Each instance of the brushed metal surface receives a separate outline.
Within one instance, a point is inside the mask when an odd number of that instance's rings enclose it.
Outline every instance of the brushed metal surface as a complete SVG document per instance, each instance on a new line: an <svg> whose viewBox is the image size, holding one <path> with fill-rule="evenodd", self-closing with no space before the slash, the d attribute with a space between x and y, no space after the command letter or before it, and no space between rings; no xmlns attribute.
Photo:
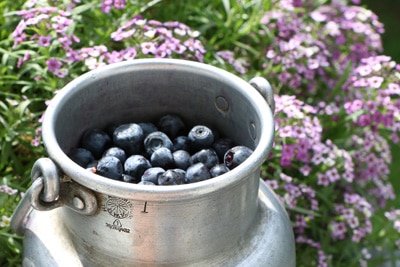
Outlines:
<svg viewBox="0 0 400 267"><path fill-rule="evenodd" d="M25 234L23 266L41 267L86 266L201 266L241 266L245 267L276 266L283 266L288 267L295 266L295 251L294 238L290 222L285 211L270 188L261 181L258 193L257 212L252 226L240 239L233 248L225 249L220 253L195 261L190 261L190 254L186 260L180 262L158 263L142 261L142 262L119 258L113 255L105 254L89 246L83 247L73 243L74 238L68 230L61 209L44 212L33 210L28 220L29 222ZM108 243L113 236L107 236L102 242ZM119 245L113 249L120 250L127 249ZM146 248L151 251L142 253L156 253L152 248ZM93 232L94 236L99 233ZM183 246L182 250L187 251Z"/></svg>

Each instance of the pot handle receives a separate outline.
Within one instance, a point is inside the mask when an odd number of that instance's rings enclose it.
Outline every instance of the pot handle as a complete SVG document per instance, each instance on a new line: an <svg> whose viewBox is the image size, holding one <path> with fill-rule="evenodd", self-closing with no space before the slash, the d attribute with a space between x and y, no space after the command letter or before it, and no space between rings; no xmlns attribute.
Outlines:
<svg viewBox="0 0 400 267"><path fill-rule="evenodd" d="M12 215L10 224L13 232L23 235L29 214L33 209L41 211L48 211L59 207L66 206L79 213L86 215L92 215L96 213L97 209L97 200L92 191L74 182L68 177L60 174L56 165L50 158L39 158L34 164L32 168L31 175L32 184L23 197Z"/></svg>
<svg viewBox="0 0 400 267"><path fill-rule="evenodd" d="M274 94L273 90L270 84L265 78L258 76L256 76L249 81L250 85L252 85L264 98L270 107L273 114L275 109Z"/></svg>

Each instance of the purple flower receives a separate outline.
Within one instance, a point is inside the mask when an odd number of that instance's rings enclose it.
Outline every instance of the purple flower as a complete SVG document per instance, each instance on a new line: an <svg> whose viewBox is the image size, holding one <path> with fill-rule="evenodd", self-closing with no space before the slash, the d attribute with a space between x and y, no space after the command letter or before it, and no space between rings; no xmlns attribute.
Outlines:
<svg viewBox="0 0 400 267"><path fill-rule="evenodd" d="M332 238L337 240L341 240L345 238L345 233L346 235L347 229L346 224L343 222L337 222L335 221L331 223L331 234Z"/></svg>
<svg viewBox="0 0 400 267"><path fill-rule="evenodd" d="M30 59L31 58L31 54L29 53L25 53L23 57L18 59L17 68L21 68L23 64L24 63Z"/></svg>
<svg viewBox="0 0 400 267"><path fill-rule="evenodd" d="M61 65L62 65L60 61L55 58L51 58L46 61L46 62L48 69L51 72L53 72L61 67Z"/></svg>
<svg viewBox="0 0 400 267"><path fill-rule="evenodd" d="M126 4L126 1L124 0L114 0L114 7L117 9L124 9Z"/></svg>
<svg viewBox="0 0 400 267"><path fill-rule="evenodd" d="M9 195L15 195L18 191L19 190L15 189L12 188L7 185L0 185L0 191L1 193L5 193Z"/></svg>
<svg viewBox="0 0 400 267"><path fill-rule="evenodd" d="M52 40L51 36L40 36L38 42L39 45L45 47L49 46L51 42L51 38Z"/></svg>
<svg viewBox="0 0 400 267"><path fill-rule="evenodd" d="M126 5L126 1L124 0L103 0L101 4L101 9L103 13L109 13L112 7L112 6L116 9L124 9Z"/></svg>
<svg viewBox="0 0 400 267"><path fill-rule="evenodd" d="M156 50L156 47L154 43L152 42L145 42L141 43L141 45L142 53L146 55L147 54L155 54Z"/></svg>
<svg viewBox="0 0 400 267"><path fill-rule="evenodd" d="M368 77L368 81L367 79L369 85L373 88L380 88L380 87L382 84L384 80L384 78L383 77L373 76L369 78Z"/></svg>
<svg viewBox="0 0 400 267"><path fill-rule="evenodd" d="M73 22L72 19L69 19L63 16L59 15L60 16L56 16L52 17L51 21L53 22L52 25L51 25L56 32L62 33L66 32L69 25Z"/></svg>
<svg viewBox="0 0 400 267"><path fill-rule="evenodd" d="M126 49L121 51L122 56L124 60L130 60L135 59L136 55L137 55L137 51L136 50L134 47L128 47L130 48L126 48Z"/></svg>
<svg viewBox="0 0 400 267"><path fill-rule="evenodd" d="M12 36L14 39L18 37L23 33L26 28L26 24L25 20L21 20L18 24L14 31L13 30Z"/></svg>
<svg viewBox="0 0 400 267"><path fill-rule="evenodd" d="M113 0L103 0L101 4L101 9L103 13L109 13L111 9L112 3L113 5Z"/></svg>
<svg viewBox="0 0 400 267"><path fill-rule="evenodd" d="M55 69L53 72L53 74L60 78L63 78L67 76L68 74L68 70L64 68L57 68L59 69Z"/></svg>
<svg viewBox="0 0 400 267"><path fill-rule="evenodd" d="M327 186L330 184L330 179L324 174L320 173L316 176L318 177L318 181L317 183L318 185Z"/></svg>

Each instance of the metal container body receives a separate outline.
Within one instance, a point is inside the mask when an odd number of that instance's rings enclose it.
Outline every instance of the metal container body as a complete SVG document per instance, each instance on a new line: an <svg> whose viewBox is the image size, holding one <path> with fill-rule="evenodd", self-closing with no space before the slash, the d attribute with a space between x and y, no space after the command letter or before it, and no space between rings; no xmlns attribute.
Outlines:
<svg viewBox="0 0 400 267"><path fill-rule="evenodd" d="M274 133L273 114L266 101L250 84L227 72L204 64L180 60L150 59L114 64L88 73L71 82L59 92L46 111L43 126L43 140L49 156L60 168L65 177L95 192L98 208L96 215L86 216L64 207L60 216L84 262L98 266L103 262L107 264L128 262L132 265L185 265L219 257L239 250L257 222L259 179L259 169L271 149ZM149 122L171 113L179 114L188 125L204 124L214 127L237 143L254 149L254 153L242 164L233 170L216 178L192 184L173 186L144 186L116 181L98 176L80 167L67 156L79 143L80 137L85 130L98 127L103 128L129 122ZM279 247L274 249L281 250L286 248Z"/></svg>
<svg viewBox="0 0 400 267"><path fill-rule="evenodd" d="M76 246L71 235L66 228L64 219L61 215L63 209L56 209L45 212L34 210L29 215L29 222L25 230L23 266L53 267L112 266L174 266L213 266L258 267L262 266L295 267L295 248L291 224L282 206L270 188L264 183L260 183L258 209L254 222L234 249L227 250L197 262L191 261L176 263L140 263L127 259L116 258L112 255L106 255ZM98 255L95 260L93 255Z"/></svg>

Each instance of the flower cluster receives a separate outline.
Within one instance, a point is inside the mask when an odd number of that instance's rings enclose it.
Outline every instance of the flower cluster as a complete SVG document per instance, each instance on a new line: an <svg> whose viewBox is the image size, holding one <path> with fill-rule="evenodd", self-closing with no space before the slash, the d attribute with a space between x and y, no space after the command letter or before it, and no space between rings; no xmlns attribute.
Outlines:
<svg viewBox="0 0 400 267"><path fill-rule="evenodd" d="M400 117L400 103L398 97L400 90L400 67L387 56L375 56L361 59L358 64L350 73L348 78L341 87L341 91L345 92L341 98L337 98L332 112L328 113L326 109L320 109L320 114L334 118L342 125L342 129L347 128L349 138L341 145L350 151L355 165L355 183L359 184L371 196L370 201L381 207L385 207L388 200L394 199L395 197L391 183L387 179L389 172L389 166L392 160L388 139L395 143L399 141Z"/></svg>
<svg viewBox="0 0 400 267"><path fill-rule="evenodd" d="M235 58L235 56L233 52L228 50L223 50L225 51L219 51L215 54L218 56L224 61L226 62L233 67L236 72L240 74L244 74L246 73L246 69L249 65L249 64L245 59L241 58L239 59Z"/></svg>
<svg viewBox="0 0 400 267"><path fill-rule="evenodd" d="M298 246L310 246L317 250L319 265L324 267L330 256L328 245L314 239L311 233L316 226L329 233L332 241L350 240L356 243L360 243L372 231L372 227L370 218L374 211L372 205L362 196L354 191L353 184L356 178L357 170L352 154L347 150L338 148L330 139L322 140L323 127L318 117L318 109L306 104L293 96L283 95L275 97L276 107L275 121L277 130L274 148L264 170L263 175L268 185L276 191L287 208L292 220Z"/></svg>
<svg viewBox="0 0 400 267"><path fill-rule="evenodd" d="M28 10L21 11L16 14L23 17L11 36L14 38L14 47L24 44L24 41L35 41L39 47L57 47L61 52L58 57L51 57L46 60L47 70L60 78L65 78L68 74L68 67L77 62L83 62L90 69L94 69L104 65L121 61L130 60L139 57L157 57L180 58L198 61L203 61L203 55L206 51L202 43L198 39L200 32L192 30L186 25L179 22L161 22L154 20L149 20L145 19L141 16L135 16L115 31L111 33L110 40L116 43L124 42L124 49L116 50L101 44L77 49L72 46L75 43L79 43L80 39L74 33L69 33L68 29L72 27L73 21L70 17L72 12L61 10L54 7L39 7ZM21 67L23 63L31 59L29 53L19 60L18 66ZM124 8L120 4L118 8Z"/></svg>
<svg viewBox="0 0 400 267"><path fill-rule="evenodd" d="M352 74L342 88L346 93L346 101L344 105L347 114L352 117L355 126L367 128L374 132L384 128L391 132L391 140L396 143L400 140L398 134L400 130L400 65L396 64L390 57L384 56L371 57L363 58L358 66L354 70Z"/></svg>
<svg viewBox="0 0 400 267"><path fill-rule="evenodd" d="M103 0L101 4L101 8L102 12L107 13L109 13L113 7L116 9L124 9L126 5L126 0Z"/></svg>
<svg viewBox="0 0 400 267"><path fill-rule="evenodd" d="M400 209L393 209L393 210L385 212L385 217L391 221L393 222L393 228L396 230L400 237ZM400 245L400 238L399 236L396 242L397 247L399 247Z"/></svg>
<svg viewBox="0 0 400 267"><path fill-rule="evenodd" d="M293 222L298 245L317 249L318 266L326 266L327 262L334 262L334 250L329 249L333 243L325 243L313 238L316 228L330 233L331 242L338 245L344 241L351 241L356 246L369 243L368 239L373 231L373 217L379 209L385 209L389 201L395 199L393 187L388 178L392 158L388 140L399 142L400 116L400 67L387 56L378 55L382 48L380 38L383 26L372 12L361 7L344 5L336 2L329 5L313 6L308 13L298 10L312 4L306 1L279 1L274 9L266 13L262 20L264 36L274 35L276 41L267 47L265 69L274 85L286 94L295 93L297 97L284 95L276 97L277 107L276 113L277 135L274 147L264 175L268 184L277 191L288 210ZM359 249L359 265L365 265L371 257L369 251L376 248L369 246ZM310 190L303 190L306 185L316 194L307 194ZM309 106L299 99L308 100Z"/></svg>
<svg viewBox="0 0 400 267"><path fill-rule="evenodd" d="M70 51L72 43L79 43L79 38L68 30L73 24L70 12L53 7L41 7L39 6L17 12L17 15L22 17L18 25L15 29L12 34L14 41L13 47L17 48L27 42L35 42L40 50L41 47L45 48L58 49L62 51ZM68 72L67 68L68 64L66 60L54 58L49 58L46 62L48 69L48 71L60 78L64 78ZM32 58L31 52L26 52L23 57L18 60L18 67L21 68L23 64Z"/></svg>
<svg viewBox="0 0 400 267"><path fill-rule="evenodd" d="M9 195L15 195L18 191L19 190L10 187L6 185L0 185L0 193L5 193Z"/></svg>
<svg viewBox="0 0 400 267"><path fill-rule="evenodd" d="M77 61L84 61L85 65L91 70L103 65L129 60L136 58L152 57L161 58L181 58L190 60L203 61L203 54L206 52L201 42L196 38L201 34L197 31L194 31L184 24L179 22L161 22L154 20L149 20L145 19L141 16L136 16L110 34L111 39L116 42L127 42L125 49L111 51L106 46L102 45L82 48L78 50L69 51L67 55L72 62Z"/></svg>
<svg viewBox="0 0 400 267"><path fill-rule="evenodd" d="M276 79L277 88L283 88L291 92L308 96L317 93L319 88L333 89L349 67L365 57L377 55L382 49L380 34L383 32L383 27L375 14L368 10L358 6L350 6L338 4L325 5L313 7L309 13L297 11L290 1L275 1L274 8L265 14L261 21L265 38L271 35L275 37L274 42L268 45L266 49L264 68L271 74L271 79ZM298 2L297 5L304 9L311 8L305 3L303 7ZM329 96L330 92L324 91L323 94Z"/></svg>
<svg viewBox="0 0 400 267"><path fill-rule="evenodd" d="M17 194L18 190L10 187L11 186L5 185L0 185L0 197L2 192L9 196L12 196ZM2 215L0 222L0 227L8 227L10 224L10 217L6 216L7 215Z"/></svg>

